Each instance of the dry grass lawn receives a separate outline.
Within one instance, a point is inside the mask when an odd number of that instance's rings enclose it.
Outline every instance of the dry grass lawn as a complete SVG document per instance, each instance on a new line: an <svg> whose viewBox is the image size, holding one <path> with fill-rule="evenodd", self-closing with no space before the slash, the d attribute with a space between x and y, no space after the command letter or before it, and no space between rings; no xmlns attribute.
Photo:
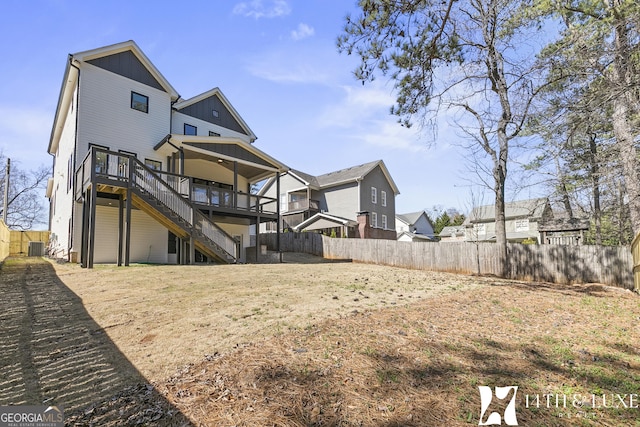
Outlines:
<svg viewBox="0 0 640 427"><path fill-rule="evenodd" d="M422 299L461 289L471 290L484 280L469 277L341 262L325 262L320 258L296 254L285 254L285 263L260 265L178 266L157 266L139 265L121 268L111 265L97 265L92 271L68 264L56 265L57 276L81 298L87 310L145 377L152 381L159 381L175 374L177 368L187 363L196 363L208 355L228 352L247 343L254 343L331 318L338 318L354 312L409 304Z"/></svg>
<svg viewBox="0 0 640 427"><path fill-rule="evenodd" d="M84 307L136 369L152 383L160 395L198 426L394 426L477 425L493 412L503 414L507 402L494 399L481 420L479 386L518 386L516 402L519 425L534 426L595 425L640 425L640 298L631 292L596 284L571 286L521 282L348 263L327 263L310 257L289 255L285 264L217 266L101 266L89 271L70 265L55 265L58 278L81 299ZM118 399L94 402L91 411L73 417L76 423L90 424L92 416ZM181 425L166 410L152 424ZM101 419L101 425L121 425L117 416ZM127 396L127 405L136 405L137 396Z"/></svg>

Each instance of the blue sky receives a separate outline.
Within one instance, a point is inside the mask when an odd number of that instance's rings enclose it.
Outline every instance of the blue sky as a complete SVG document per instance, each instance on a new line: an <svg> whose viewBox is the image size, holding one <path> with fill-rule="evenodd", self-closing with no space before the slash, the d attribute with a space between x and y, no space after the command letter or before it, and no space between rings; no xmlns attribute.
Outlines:
<svg viewBox="0 0 640 427"><path fill-rule="evenodd" d="M182 96L186 99L218 86L256 134L256 146L291 167L316 175L378 159L384 160L401 193L396 199L397 213L408 213L440 205L466 210L470 199L461 150L455 146L456 134L441 124L435 139L433 133L402 128L388 112L394 100L391 83L382 78L364 86L352 76L358 59L337 53L335 40L341 31L347 13L354 10L355 2L342 0L144 1L9 0L2 2L0 89L0 149L23 169L52 164L46 150L67 55L131 39L135 41Z"/></svg>

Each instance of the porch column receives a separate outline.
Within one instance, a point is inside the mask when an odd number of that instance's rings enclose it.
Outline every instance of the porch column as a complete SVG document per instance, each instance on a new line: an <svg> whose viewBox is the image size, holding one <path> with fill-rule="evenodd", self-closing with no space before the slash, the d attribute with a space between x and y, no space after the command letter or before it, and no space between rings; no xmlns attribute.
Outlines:
<svg viewBox="0 0 640 427"><path fill-rule="evenodd" d="M261 250L260 245L260 216L260 212L261 211L257 210L256 225L256 263L260 262L259 261L260 254Z"/></svg>
<svg viewBox="0 0 640 427"><path fill-rule="evenodd" d="M237 209L238 205L237 204L238 196L237 198L238 186L238 162L236 161L235 160L233 164L234 168L233 172L234 174L234 181L233 202L233 209Z"/></svg>

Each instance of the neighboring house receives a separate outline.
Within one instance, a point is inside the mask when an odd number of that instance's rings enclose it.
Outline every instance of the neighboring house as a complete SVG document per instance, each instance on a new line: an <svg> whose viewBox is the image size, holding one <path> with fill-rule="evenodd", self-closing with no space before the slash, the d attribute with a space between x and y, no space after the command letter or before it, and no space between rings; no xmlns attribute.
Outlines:
<svg viewBox="0 0 640 427"><path fill-rule="evenodd" d="M590 222L588 218L571 218L556 214L557 218L550 218L540 223L538 228L541 236L541 244L580 245L584 244L585 234L590 227Z"/></svg>
<svg viewBox="0 0 640 427"><path fill-rule="evenodd" d="M280 226L276 227L274 222L268 231L285 230L320 232L338 237L351 237L395 239L395 197L399 192L383 161L379 160L317 176L292 169L281 176L279 186L274 177L266 182L258 194L271 198L277 198L280 204L281 220Z"/></svg>
<svg viewBox="0 0 640 427"><path fill-rule="evenodd" d="M396 215L396 224L397 240L402 241L408 241L412 242L416 241L435 241L435 236L432 223L425 211L416 212Z"/></svg>
<svg viewBox="0 0 640 427"><path fill-rule="evenodd" d="M69 55L54 120L48 151L54 157L53 176L48 182L47 195L50 200L51 256L81 262L83 266L92 267L94 262L126 264L130 262L174 263L191 263L199 261L236 262L245 260L250 228L263 221L277 221L278 213L274 200L250 194L253 183L269 178L276 180L287 167L252 145L257 137L217 87L185 101L132 40L118 44Z"/></svg>
<svg viewBox="0 0 640 427"><path fill-rule="evenodd" d="M443 228L439 234L440 242L458 242L465 241L465 226L462 225L458 226L447 226Z"/></svg>
<svg viewBox="0 0 640 427"><path fill-rule="evenodd" d="M520 242L532 239L540 244L540 235L538 227L540 223L554 217L548 198L538 198L511 202L505 204L505 221L507 238L507 242ZM475 207L465 221L466 241L496 241L495 224L495 205L490 205Z"/></svg>

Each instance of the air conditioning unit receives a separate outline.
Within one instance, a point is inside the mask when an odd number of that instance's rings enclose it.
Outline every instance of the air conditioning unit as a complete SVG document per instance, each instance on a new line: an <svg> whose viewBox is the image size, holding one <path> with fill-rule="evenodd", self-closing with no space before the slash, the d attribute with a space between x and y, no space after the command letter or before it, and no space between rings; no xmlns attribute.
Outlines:
<svg viewBox="0 0 640 427"><path fill-rule="evenodd" d="M28 254L28 256L32 257L33 256L44 256L45 254L45 246L44 242L29 241Z"/></svg>

